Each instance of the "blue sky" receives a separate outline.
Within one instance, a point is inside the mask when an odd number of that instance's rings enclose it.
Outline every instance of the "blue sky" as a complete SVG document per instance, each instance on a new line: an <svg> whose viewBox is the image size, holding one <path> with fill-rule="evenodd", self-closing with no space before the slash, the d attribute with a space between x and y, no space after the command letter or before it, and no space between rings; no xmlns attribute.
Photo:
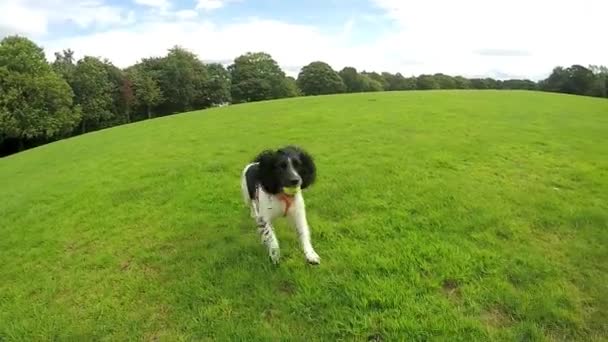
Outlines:
<svg viewBox="0 0 608 342"><path fill-rule="evenodd" d="M50 59L55 51L71 47L77 56L90 55L108 58L123 68L145 57L162 55L173 45L180 45L194 52L203 60L229 62L246 51L268 51L289 74L295 76L302 66L314 60L324 60L337 69L351 65L360 70L400 72L406 76L440 72L471 77L487 76L501 78L513 77L538 79L550 72L553 66L575 64L608 64L608 46L602 43L605 39L605 15L608 11L608 0L598 0L352 0L83 0L0 0L0 36L19 34L30 37L43 47Z"/></svg>

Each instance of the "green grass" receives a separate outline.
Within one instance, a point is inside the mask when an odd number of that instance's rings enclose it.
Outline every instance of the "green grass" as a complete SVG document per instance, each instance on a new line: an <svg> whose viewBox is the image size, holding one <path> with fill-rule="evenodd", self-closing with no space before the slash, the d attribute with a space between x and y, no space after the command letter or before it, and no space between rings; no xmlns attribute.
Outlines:
<svg viewBox="0 0 608 342"><path fill-rule="evenodd" d="M608 100L532 92L466 91L432 92L379 93L301 98L233 106L168 117L110 129L54 143L0 160L0 341L91 340L149 340L153 341L228 340L498 340L539 341L606 340L608 326ZM239 179L242 167L261 149L290 143L300 144L316 156L319 183L305 193L314 244L323 261L317 268L306 264L293 230L282 220L276 228L283 252L280 267L271 266L241 199Z"/></svg>

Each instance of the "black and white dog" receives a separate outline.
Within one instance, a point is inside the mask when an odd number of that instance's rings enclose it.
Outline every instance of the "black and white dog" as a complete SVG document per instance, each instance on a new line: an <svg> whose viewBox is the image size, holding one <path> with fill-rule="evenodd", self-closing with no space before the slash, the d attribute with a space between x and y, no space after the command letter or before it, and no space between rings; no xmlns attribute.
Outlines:
<svg viewBox="0 0 608 342"><path fill-rule="evenodd" d="M311 186L316 179L316 166L310 154L297 146L287 146L274 151L267 150L262 152L249 164L243 170L241 183L243 196L246 205L250 206L252 218L255 218L262 242L266 247L273 263L278 263L280 256L279 244L272 226L272 221L281 216L287 216L296 229L303 251L308 262L312 264L319 264L320 260L311 243L310 232L306 216L304 199L301 191L288 195L283 189L298 187L303 190Z"/></svg>

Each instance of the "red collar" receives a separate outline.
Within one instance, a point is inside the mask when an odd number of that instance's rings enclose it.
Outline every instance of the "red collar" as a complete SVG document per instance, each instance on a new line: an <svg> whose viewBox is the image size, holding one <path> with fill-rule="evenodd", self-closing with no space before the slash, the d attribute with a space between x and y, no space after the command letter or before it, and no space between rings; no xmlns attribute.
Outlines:
<svg viewBox="0 0 608 342"><path fill-rule="evenodd" d="M284 216L286 216L294 201L295 195L294 196L288 195L284 193L279 193L277 196L280 201L284 202L285 206L284 212ZM256 189L256 193L255 198L256 201L259 201L259 192L260 188L259 185Z"/></svg>
<svg viewBox="0 0 608 342"><path fill-rule="evenodd" d="M278 196L279 200L283 201L285 205L284 216L286 216L288 211L292 205L294 201L295 196L291 196L284 193L279 193Z"/></svg>

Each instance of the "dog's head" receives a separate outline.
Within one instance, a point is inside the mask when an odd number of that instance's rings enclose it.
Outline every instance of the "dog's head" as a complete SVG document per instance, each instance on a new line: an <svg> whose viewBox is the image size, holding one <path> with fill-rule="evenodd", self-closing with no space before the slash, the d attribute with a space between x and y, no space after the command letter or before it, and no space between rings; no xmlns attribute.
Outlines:
<svg viewBox="0 0 608 342"><path fill-rule="evenodd" d="M298 147L294 146L287 146L275 151L267 150L262 152L255 158L255 162L259 162L259 176L264 190L270 193L275 194L280 193L284 187L300 186L303 190L314 183L316 175L316 167L310 154Z"/></svg>

